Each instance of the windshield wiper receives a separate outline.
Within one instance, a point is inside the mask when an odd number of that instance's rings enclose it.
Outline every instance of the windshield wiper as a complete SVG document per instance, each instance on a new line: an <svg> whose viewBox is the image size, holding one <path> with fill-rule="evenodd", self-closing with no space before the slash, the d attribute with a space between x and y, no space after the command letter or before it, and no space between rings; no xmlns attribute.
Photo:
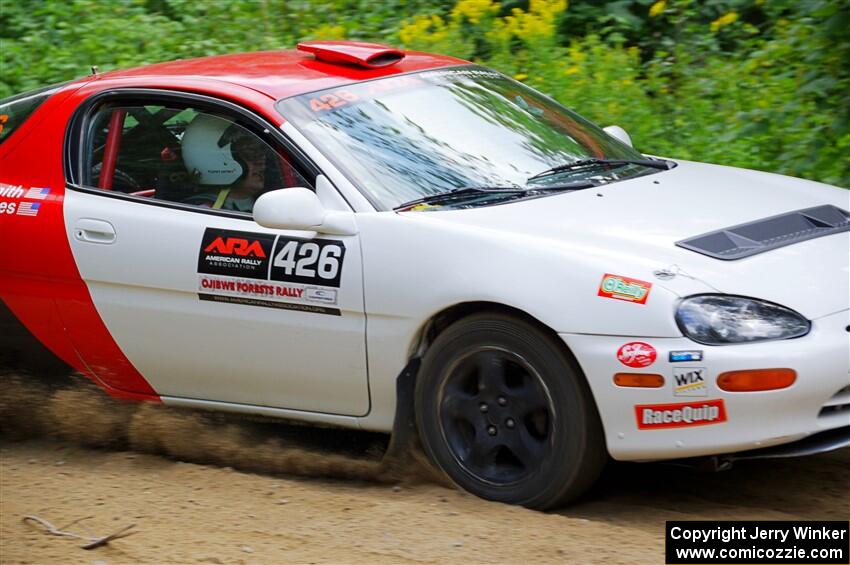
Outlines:
<svg viewBox="0 0 850 565"><path fill-rule="evenodd" d="M508 194L523 193L527 190L517 187L491 187L483 186L479 187L471 186L457 188L441 193L429 195L403 203L395 207L394 210L401 210L422 204L433 204L452 199L456 197L462 197L466 195L475 195L485 193L503 193Z"/></svg>
<svg viewBox="0 0 850 565"><path fill-rule="evenodd" d="M509 187L472 186L453 189L446 192L430 195L406 202L394 207L394 211L401 211L422 204L435 204L456 198L485 194L534 195L547 192L578 190L595 187L599 184L590 180L572 183L529 188Z"/></svg>
<svg viewBox="0 0 850 565"><path fill-rule="evenodd" d="M546 176L565 171L585 168L596 165L609 166L639 165L658 169L667 170L673 168L673 164L669 161L644 159L615 159L593 158L587 158L556 166L529 177L528 181L530 181Z"/></svg>

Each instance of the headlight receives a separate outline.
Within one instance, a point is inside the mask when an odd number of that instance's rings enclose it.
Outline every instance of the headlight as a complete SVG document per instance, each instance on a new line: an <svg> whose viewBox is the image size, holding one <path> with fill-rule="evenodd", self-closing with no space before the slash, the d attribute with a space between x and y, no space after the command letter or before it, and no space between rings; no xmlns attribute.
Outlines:
<svg viewBox="0 0 850 565"><path fill-rule="evenodd" d="M718 345L793 338L803 336L810 331L810 322L799 314L785 307L761 300L727 295L698 295L683 300L677 309L676 318L677 323L684 335L697 342L708 345Z"/></svg>

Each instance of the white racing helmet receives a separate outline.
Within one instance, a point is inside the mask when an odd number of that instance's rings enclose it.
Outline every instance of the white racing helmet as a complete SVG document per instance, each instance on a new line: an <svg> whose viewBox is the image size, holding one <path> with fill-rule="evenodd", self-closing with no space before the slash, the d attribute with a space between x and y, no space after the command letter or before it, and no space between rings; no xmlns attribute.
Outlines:
<svg viewBox="0 0 850 565"><path fill-rule="evenodd" d="M243 167L234 156L231 150L231 135L227 135L229 128L240 128L232 122L216 116L199 113L186 128L182 138L181 149L184 165L191 176L199 183L203 185L230 185L237 181L243 174Z"/></svg>

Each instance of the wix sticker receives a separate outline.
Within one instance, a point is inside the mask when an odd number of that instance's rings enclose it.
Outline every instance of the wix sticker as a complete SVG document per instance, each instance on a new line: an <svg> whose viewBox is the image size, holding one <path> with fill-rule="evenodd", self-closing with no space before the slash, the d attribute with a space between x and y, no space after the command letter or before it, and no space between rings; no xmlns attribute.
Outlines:
<svg viewBox="0 0 850 565"><path fill-rule="evenodd" d="M706 397L708 393L705 380L706 374L706 369L702 367L673 367L673 376L674 396L681 397Z"/></svg>

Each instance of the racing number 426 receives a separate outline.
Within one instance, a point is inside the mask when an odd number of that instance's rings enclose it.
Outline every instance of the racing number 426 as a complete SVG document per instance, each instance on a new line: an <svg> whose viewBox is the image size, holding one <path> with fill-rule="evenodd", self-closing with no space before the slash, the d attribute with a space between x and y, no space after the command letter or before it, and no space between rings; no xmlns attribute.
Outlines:
<svg viewBox="0 0 850 565"><path fill-rule="evenodd" d="M339 283L345 248L342 242L329 240L304 240L280 238L276 246L272 267L272 278L278 280L338 287Z"/></svg>

